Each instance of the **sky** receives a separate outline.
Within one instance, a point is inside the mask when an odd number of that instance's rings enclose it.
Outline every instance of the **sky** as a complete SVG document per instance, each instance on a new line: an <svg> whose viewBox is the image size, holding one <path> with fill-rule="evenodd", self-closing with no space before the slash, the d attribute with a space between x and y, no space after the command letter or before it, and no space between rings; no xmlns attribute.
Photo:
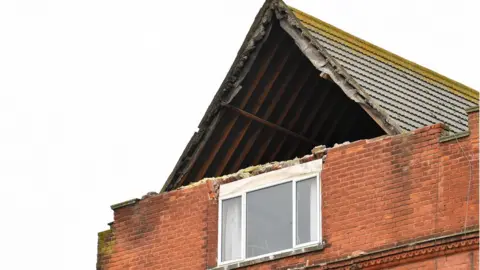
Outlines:
<svg viewBox="0 0 480 270"><path fill-rule="evenodd" d="M236 1L214 0L207 1L45 0L1 0L0 5L0 197L3 203L0 225L0 251L3 269L95 269L97 232L108 229L107 223L113 220L110 205L160 190L189 140L231 65L255 16L264 1ZM418 1L290 0L286 3L298 8L359 37L476 89L480 89L480 79L477 66L480 62L478 26L480 22L477 12L480 8L480 1Z"/></svg>

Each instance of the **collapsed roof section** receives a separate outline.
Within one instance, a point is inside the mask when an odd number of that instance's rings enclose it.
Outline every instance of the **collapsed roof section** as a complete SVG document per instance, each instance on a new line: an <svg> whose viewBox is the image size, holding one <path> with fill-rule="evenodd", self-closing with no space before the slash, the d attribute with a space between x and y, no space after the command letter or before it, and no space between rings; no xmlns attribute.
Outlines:
<svg viewBox="0 0 480 270"><path fill-rule="evenodd" d="M268 0L258 14L229 72L199 125L199 131L194 134L161 191L168 191L201 179L232 173L244 167L280 160L286 160L306 154L316 145L332 145L337 142L350 141L375 137L385 134L393 135L416 127L406 125L399 116L401 108L393 109L385 105L384 99L376 100L378 94L367 89L346 71L354 70L351 66L344 67L345 61L331 48L325 49L318 21L313 21L308 15L289 8L282 2L277 0Z"/></svg>

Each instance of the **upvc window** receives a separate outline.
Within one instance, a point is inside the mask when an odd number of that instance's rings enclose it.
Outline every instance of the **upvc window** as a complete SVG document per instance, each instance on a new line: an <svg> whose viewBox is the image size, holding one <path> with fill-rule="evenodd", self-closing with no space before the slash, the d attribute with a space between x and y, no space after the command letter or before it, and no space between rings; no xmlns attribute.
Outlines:
<svg viewBox="0 0 480 270"><path fill-rule="evenodd" d="M225 264L267 256L317 244L321 241L320 190L320 182L319 173L321 169L321 160L298 165L267 173L220 186L219 227L219 264Z"/></svg>

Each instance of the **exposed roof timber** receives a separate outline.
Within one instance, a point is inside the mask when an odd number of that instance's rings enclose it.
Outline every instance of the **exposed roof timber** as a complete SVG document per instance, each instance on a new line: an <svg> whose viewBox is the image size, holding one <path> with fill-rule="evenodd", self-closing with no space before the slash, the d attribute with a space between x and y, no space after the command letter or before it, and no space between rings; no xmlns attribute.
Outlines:
<svg viewBox="0 0 480 270"><path fill-rule="evenodd" d="M263 76L275 60L276 52L282 49L282 43L289 37L285 36L281 36L279 40L273 44L273 48L269 48L261 57L263 59L260 66L256 66L248 65L248 71L242 71L240 76L241 80L245 79L248 72L252 73L258 75L252 81L245 85L245 89L241 89L242 93L244 93L238 106L242 109L246 107L254 92L257 87L262 81ZM223 131L222 135L214 146L209 150L209 154L206 160L202 161L203 165L200 169L194 176L200 179L205 177L223 144L226 140L237 122L238 116L234 116L229 122ZM258 49L261 50L264 42L268 37L271 30L271 25L265 27L266 31L259 31L264 34L261 43L262 46L258 46ZM238 145L247 129L247 125L241 129L239 135L241 135L232 143ZM231 102L240 91L232 91L225 99ZM225 154L231 155L235 149L235 147L231 147L229 151ZM232 86L239 86L240 80L238 80ZM183 175L184 178L189 177L188 173ZM253 64L254 59L251 59ZM181 182L185 181L182 178ZM220 104L222 102L216 101Z"/></svg>
<svg viewBox="0 0 480 270"><path fill-rule="evenodd" d="M353 111L352 109L352 105L347 105L349 106L342 106L339 112L336 112L336 116L333 121L332 125L328 128L328 131L324 133L322 137L322 141L330 141L331 138L337 127L341 122L345 122L345 117L347 116L352 117L351 111Z"/></svg>
<svg viewBox="0 0 480 270"><path fill-rule="evenodd" d="M316 135L317 134L321 133L320 131L322 127L325 128L324 122L330 117L333 112L334 107L337 103L341 96L337 95L338 96L333 96L332 98L325 107L322 106L325 110L323 114L320 115L320 118L315 118L317 119L317 123L313 124L314 128L312 134ZM287 155L288 156L290 156L294 154L300 146L299 142L294 142L293 145ZM333 89L329 87L328 90L331 95L335 94L334 93ZM287 138L283 138L281 145L285 143L286 139ZM328 143L327 142L322 140L323 145L324 144Z"/></svg>
<svg viewBox="0 0 480 270"><path fill-rule="evenodd" d="M350 99L360 104L365 111L372 117L387 134L392 135L401 133L401 128L387 114L351 77L333 58L329 56L325 49L321 46L299 22L287 6L281 1L273 1L272 6L273 6L276 17L280 22L281 27L291 36L304 55L310 60L317 70L328 75L343 91Z"/></svg>
<svg viewBox="0 0 480 270"><path fill-rule="evenodd" d="M313 145L314 146L315 146L320 144L314 140L310 139L306 137L296 133L288 129L260 118L252 114L235 107L228 104L223 104L225 107L249 119L257 122L265 126L293 137L302 141Z"/></svg>
<svg viewBox="0 0 480 270"><path fill-rule="evenodd" d="M312 134L319 134L322 127L325 128L324 124L326 120L330 117L332 111L335 104L337 104L339 100L342 97L339 95L335 95L334 89L331 89L325 99L325 100L329 101L324 105L324 109L323 107L324 113L319 116L315 124L313 124Z"/></svg>
<svg viewBox="0 0 480 270"><path fill-rule="evenodd" d="M257 77L252 83L248 85L247 96L245 97L240 105L241 108L245 108L254 91L258 85L262 85L263 79L268 76L264 76L265 72L268 72L267 69L274 61L275 52L281 49L282 40L280 40L270 52L268 58L261 67ZM218 175L222 173L227 165L233 153L237 148L239 144L243 138L249 127L251 122L249 120L245 125L239 133L235 134L235 139L229 148L225 156L217 167L214 175ZM274 74L265 87L263 87L264 90L261 95L255 103L252 109L252 115L256 115L259 109L269 92L275 80L286 63L288 59L288 56L281 59L279 64L273 66L275 66ZM237 112L241 112L242 115L249 114L241 109L222 103L222 106L232 109ZM237 120L237 116L233 118L232 122L235 122ZM257 119L250 117L246 117L251 120L255 120ZM233 97L229 100L233 99Z"/></svg>
<svg viewBox="0 0 480 270"><path fill-rule="evenodd" d="M179 166L183 163L187 163L187 166L181 170L178 176L178 180L180 185L182 185L186 177L192 168L195 163L194 161L198 159L198 157L203 149L205 145L220 121L224 113L223 112L219 112L212 122L211 125L206 132L200 133L201 132L196 132L187 146L169 177L166 183L162 188L161 192L163 192L167 185L173 178L174 174L179 170ZM185 160L192 147L195 147L195 150L193 154L189 159ZM205 135L203 139L199 138L201 135ZM197 141L199 143L197 146Z"/></svg>
<svg viewBox="0 0 480 270"><path fill-rule="evenodd" d="M277 93L274 97L273 100L268 107L266 111L262 116L263 119L269 119L273 112L275 106L283 95L288 86L293 78L298 67L302 61L300 60L295 60L294 64L290 66L292 69L292 71L287 73L282 79L279 83L281 85ZM243 161L250 151L258 137L262 132L263 128L259 128L251 137L249 137L247 142L243 148L239 156L234 162L232 166L232 171L238 171ZM293 56L290 52L289 57Z"/></svg>
<svg viewBox="0 0 480 270"><path fill-rule="evenodd" d="M289 121L288 126L289 126L293 129L298 121L303 111L305 110L307 102L309 101L314 94L314 92L313 92L320 82L320 79L319 79L314 76L311 76L306 84L308 88L305 94L299 102L299 107L298 109L293 112L295 112L295 116Z"/></svg>
<svg viewBox="0 0 480 270"><path fill-rule="evenodd" d="M245 77L263 45L267 39L272 26L271 22L272 11L269 7L267 1L261 8L247 34L245 41L242 45L228 73L214 97L213 100L202 119L199 125L199 131L194 134L162 188L161 192L165 191L176 178L181 185L198 157L219 121L223 113L218 111L220 100L231 101L233 98L241 89L240 83ZM186 160L192 150L195 153L187 160ZM186 165L186 168L181 167Z"/></svg>
<svg viewBox="0 0 480 270"><path fill-rule="evenodd" d="M454 117L459 115L458 110L442 104L452 98L452 106L462 107L472 103L445 90L446 96L437 82L431 82L406 70L396 68L385 58L375 59L379 55L366 52L364 46L357 50L358 44L350 39L342 40L333 30L311 25L311 20L305 20L305 15L295 13L280 0L267 0L257 15L227 75L201 121L199 128L188 144L162 190L171 190L206 176L215 176L236 171L242 167L283 159L289 159L310 151L312 144L299 139L291 139L290 135L265 125L253 119L227 108L221 104L228 104L268 122L310 139L325 144L368 138L400 132L399 123L406 131L415 127L410 124L412 118L420 125L430 124L428 117L443 108L446 115L443 120L452 122ZM280 43L280 35L288 42L288 46L281 45L269 67L262 71L261 66L266 64L270 51ZM403 112L416 108L411 105L422 104L435 107L424 116L425 110L415 110L405 118ZM278 74L277 64L281 64L284 57L290 57L293 50L295 55L285 63L284 69ZM420 97L424 103L411 102L405 99L416 99L416 90L421 91ZM403 98L408 109L396 107L398 97ZM340 115L340 106L345 106L348 111ZM321 79L317 88L311 86L317 82L311 78ZM316 91L309 99L312 90ZM332 110L332 103L337 103ZM255 89L250 93L253 84Z"/></svg>
<svg viewBox="0 0 480 270"><path fill-rule="evenodd" d="M219 109L220 100L228 102L232 100L235 95L239 92L241 88L240 84L248 73L257 56L268 37L272 26L271 21L273 13L266 1L257 15L248 33L246 38L239 51L226 77L222 83L207 111L199 124L199 128L208 126L211 119Z"/></svg>
<svg viewBox="0 0 480 270"><path fill-rule="evenodd" d="M284 124L283 122L288 113L297 99L300 91L295 91L290 97L279 118L276 122L279 126L283 126ZM274 131L272 135L268 138L266 143L264 143L253 163L258 165L263 157L274 136L275 132ZM309 77L314 76L311 72L305 72L301 75L301 79L297 80L293 89L301 89L305 85L309 78ZM275 156L280 150L281 146L277 147L272 156ZM291 129L291 126L287 126L286 129ZM273 160L271 157L269 160Z"/></svg>
<svg viewBox="0 0 480 270"><path fill-rule="evenodd" d="M314 91L316 87L317 87L321 80L317 78L313 75L311 79L314 79L315 81L309 89L309 93L307 92L309 95L304 97L299 106L299 110L295 111L295 115L293 119L291 119L288 125L293 130L298 121L302 113L306 107L308 101L312 99L312 98L315 93ZM292 143L294 144L294 145L288 153L287 156L292 156L295 152L297 148L300 143L301 142L297 141ZM286 138L284 138L282 144L285 142ZM316 143L315 145L320 145L320 143Z"/></svg>
<svg viewBox="0 0 480 270"><path fill-rule="evenodd" d="M334 84L333 83L329 83L328 88L324 89L321 93L320 97L317 102L318 102L308 117L306 118L304 127L303 127L301 135L302 134L307 134L308 130L311 126L326 99L326 98L331 91L334 86Z"/></svg>
<svg viewBox="0 0 480 270"><path fill-rule="evenodd" d="M318 132L309 132L326 128L316 124L329 114L333 116L332 112L322 110L318 104L333 92L337 93L332 102L340 100L338 95L342 96L342 102L353 100L358 103L365 102L365 97L351 85L345 82L349 77L336 74L342 71L331 57L318 53L323 48L308 41L307 37L296 27L283 25L289 16L281 13L282 7L287 7L279 0L267 0L257 16L230 70L200 123L198 132L194 134L164 186L161 191L174 189L193 181L197 181L206 176L214 176L238 170L242 166L259 164L281 158L289 159L288 155L295 155L318 144ZM331 60L323 71L313 64L316 60L297 47L299 43L285 28L300 33L300 40L306 39L307 49L314 49L323 59ZM351 88L350 95L344 96L340 89L333 89L340 82L344 82L343 92ZM360 108L355 106L376 129L381 130ZM225 108L225 104L232 105L240 110L236 112ZM290 57L287 47L295 53L291 61L281 57ZM296 135L275 128L267 123L282 127ZM312 90L326 91L309 97ZM280 45L281 39L289 42L288 46ZM254 116L249 118L240 112L247 112ZM323 98L311 103L312 97ZM335 131L334 137L346 128L342 127L340 131ZM285 65L284 69L277 69L277 65ZM318 81L322 81L317 88L314 86ZM303 138L293 140L287 139L292 137ZM334 80L334 75L343 80ZM266 122L259 124L259 119ZM331 81L327 83L324 79Z"/></svg>

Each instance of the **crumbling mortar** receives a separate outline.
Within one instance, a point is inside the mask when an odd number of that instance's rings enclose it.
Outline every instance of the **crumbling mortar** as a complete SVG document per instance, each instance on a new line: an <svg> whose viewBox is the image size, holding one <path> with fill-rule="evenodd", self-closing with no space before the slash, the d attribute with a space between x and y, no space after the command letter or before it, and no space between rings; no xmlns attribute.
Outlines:
<svg viewBox="0 0 480 270"><path fill-rule="evenodd" d="M211 177L205 178L201 180L179 188L178 190L189 189L203 184L208 182L212 182L212 193L218 193L219 185L258 175L265 173L300 164L312 161L321 158L314 155L305 155L303 157L285 161L277 161L264 164L251 166L240 170L234 173L220 176L216 177ZM217 197L215 196L210 199L214 199Z"/></svg>

